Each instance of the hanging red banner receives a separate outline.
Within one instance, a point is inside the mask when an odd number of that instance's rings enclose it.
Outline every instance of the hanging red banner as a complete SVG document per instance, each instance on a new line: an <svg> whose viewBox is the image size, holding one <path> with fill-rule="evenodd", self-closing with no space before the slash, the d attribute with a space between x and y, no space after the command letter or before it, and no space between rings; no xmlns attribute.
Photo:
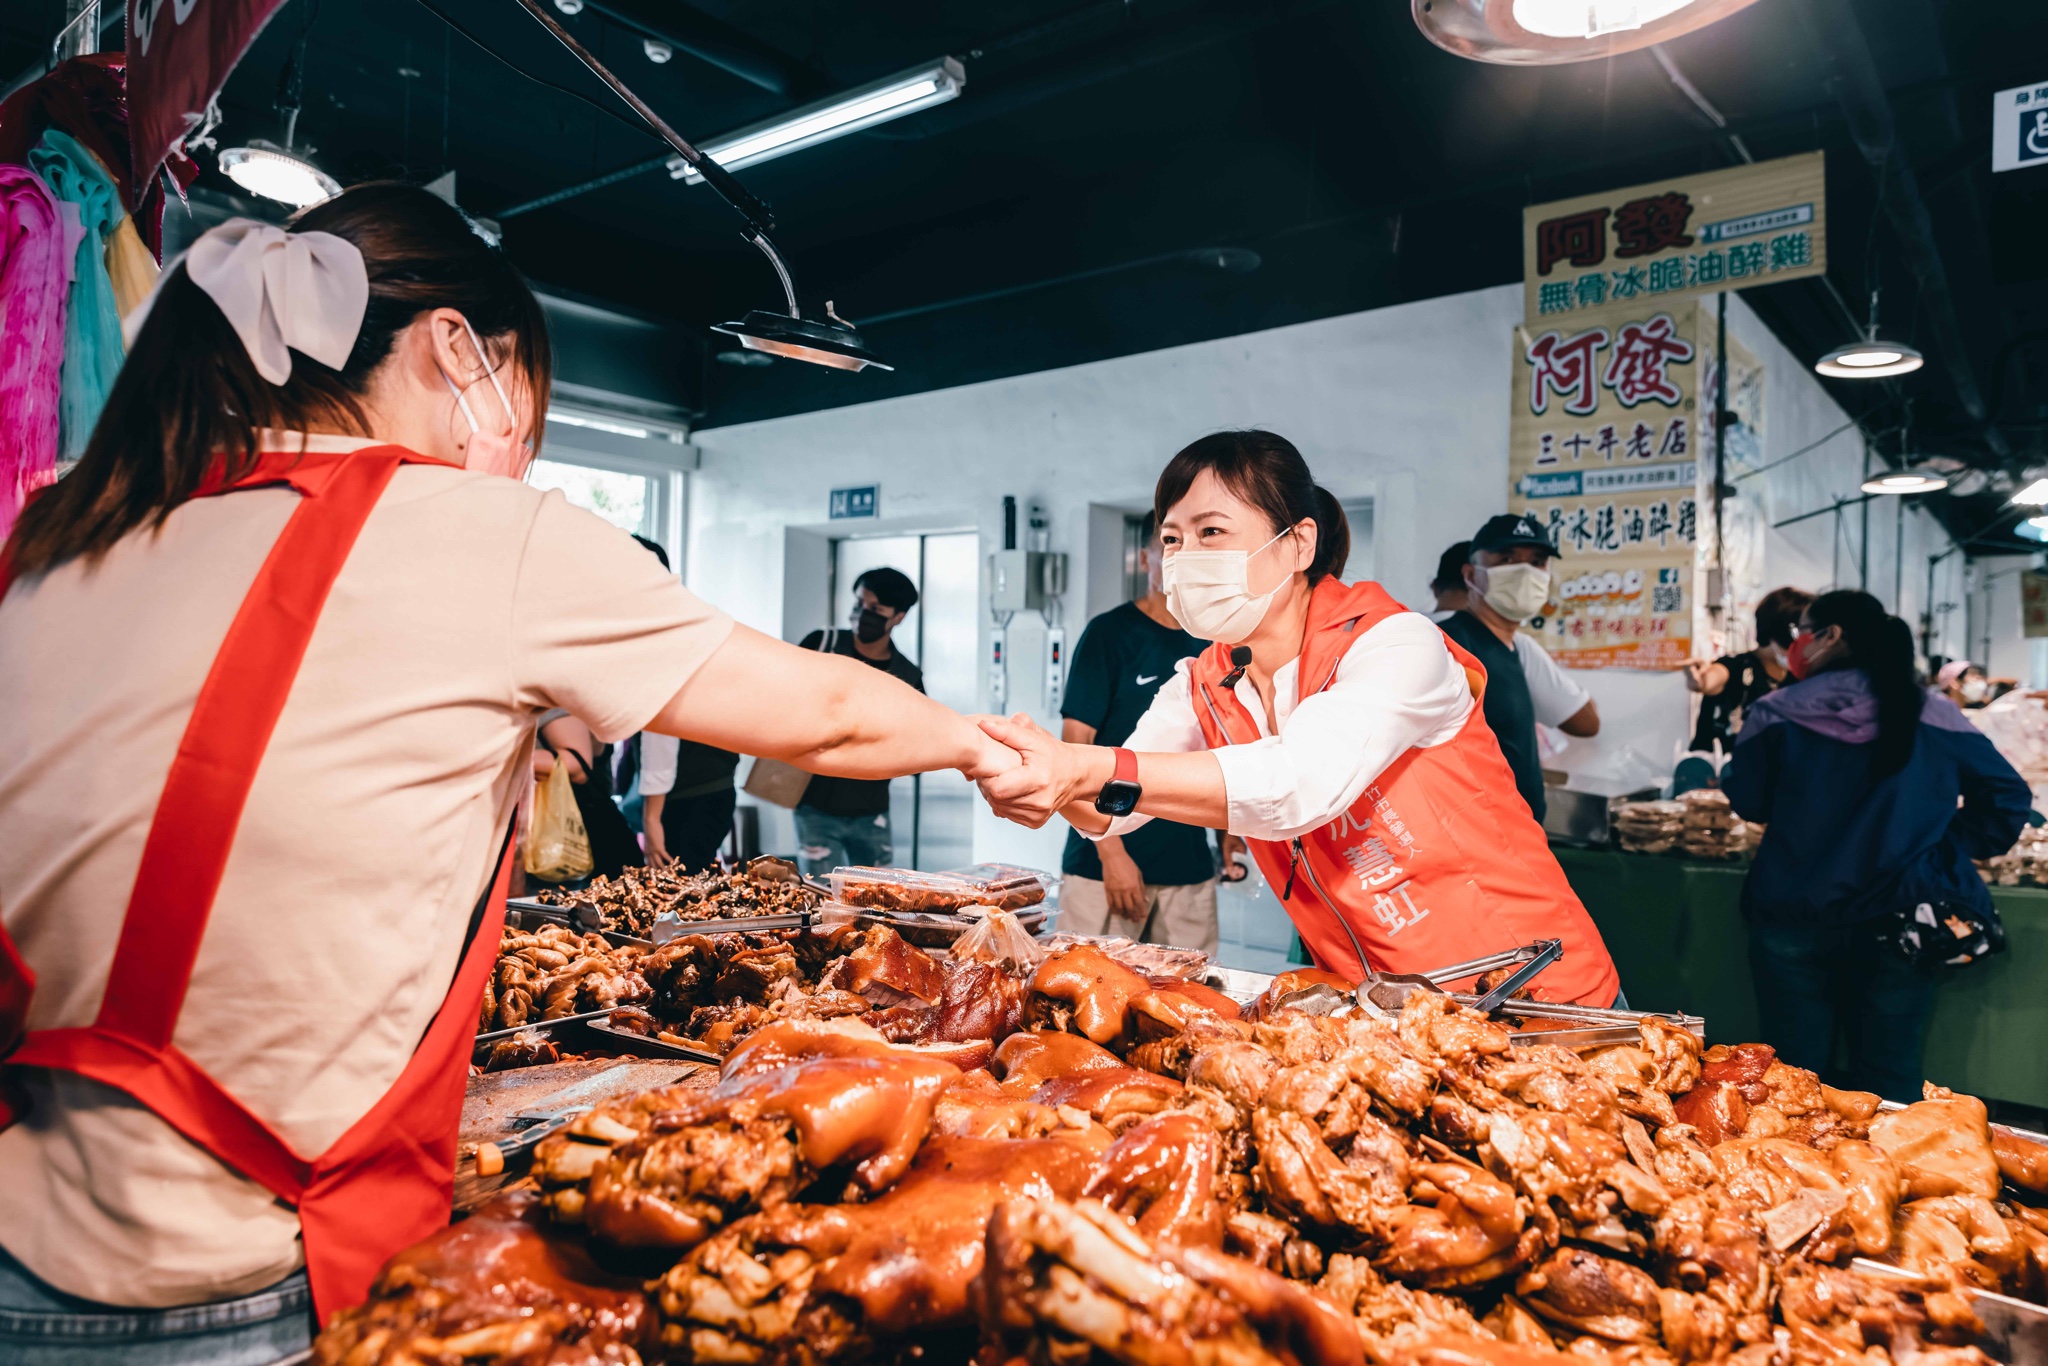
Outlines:
<svg viewBox="0 0 2048 1366"><path fill-rule="evenodd" d="M283 0L127 0L127 88L135 185L148 186L173 145L201 122L208 105L246 49Z"/></svg>

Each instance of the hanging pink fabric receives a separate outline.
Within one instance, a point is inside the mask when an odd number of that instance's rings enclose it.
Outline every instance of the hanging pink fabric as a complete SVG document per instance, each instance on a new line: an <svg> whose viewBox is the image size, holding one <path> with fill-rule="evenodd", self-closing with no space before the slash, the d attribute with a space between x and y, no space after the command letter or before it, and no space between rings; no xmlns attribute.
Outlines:
<svg viewBox="0 0 2048 1366"><path fill-rule="evenodd" d="M59 436L60 377L65 333L65 299L70 277L67 237L56 200L42 179L27 167L0 165L0 541L9 534L27 494L54 478Z"/></svg>

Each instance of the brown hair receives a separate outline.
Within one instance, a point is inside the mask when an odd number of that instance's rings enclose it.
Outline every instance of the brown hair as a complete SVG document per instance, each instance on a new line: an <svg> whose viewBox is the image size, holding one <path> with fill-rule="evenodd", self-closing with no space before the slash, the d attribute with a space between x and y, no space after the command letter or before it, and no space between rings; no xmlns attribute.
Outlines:
<svg viewBox="0 0 2048 1366"><path fill-rule="evenodd" d="M534 413L528 437L538 447L552 373L545 315L521 275L460 210L418 187L384 182L360 185L294 216L288 230L331 233L352 242L362 254L370 285L368 307L351 354L338 371L294 350L289 379L275 387L261 377L227 318L177 263L171 268L121 369L82 458L63 478L28 501L9 545L15 571L27 577L79 557L96 558L137 527L159 525L218 469L233 479L253 466L259 429L321 426L369 436L362 402L373 374L391 352L398 334L424 312L443 307L460 310L502 365L508 358L533 399Z"/></svg>
<svg viewBox="0 0 2048 1366"><path fill-rule="evenodd" d="M1211 471L1226 488L1262 512L1276 533L1287 531L1304 519L1314 520L1318 533L1315 553L1305 575L1311 585L1342 572L1349 552L1349 524L1335 497L1315 483L1297 447L1277 434L1255 429L1219 432L1197 439L1174 456L1161 474L1155 490L1155 517L1162 523L1170 509L1182 499L1202 472Z"/></svg>

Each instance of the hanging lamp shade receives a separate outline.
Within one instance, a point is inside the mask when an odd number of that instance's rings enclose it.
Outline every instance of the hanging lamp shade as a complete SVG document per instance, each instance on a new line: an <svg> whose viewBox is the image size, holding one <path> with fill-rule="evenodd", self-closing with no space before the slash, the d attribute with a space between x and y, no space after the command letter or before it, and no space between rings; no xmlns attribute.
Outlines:
<svg viewBox="0 0 2048 1366"><path fill-rule="evenodd" d="M1643 49L1710 25L1748 6L1756 0L1411 0L1411 17L1432 43L1461 57L1483 62L1524 65L1564 64L1612 56Z"/></svg>

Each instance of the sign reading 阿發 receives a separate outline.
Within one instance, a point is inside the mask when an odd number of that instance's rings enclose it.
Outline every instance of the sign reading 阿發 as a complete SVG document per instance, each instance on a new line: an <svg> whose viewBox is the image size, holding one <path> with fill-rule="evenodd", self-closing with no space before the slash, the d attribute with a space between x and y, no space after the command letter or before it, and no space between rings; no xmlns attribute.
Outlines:
<svg viewBox="0 0 2048 1366"><path fill-rule="evenodd" d="M1692 296L1825 273L1825 214L1824 154L1812 153L1529 207L1524 210L1525 319L1531 326L1565 320L1577 313L1673 304Z"/></svg>
<svg viewBox="0 0 2048 1366"><path fill-rule="evenodd" d="M1697 393L1701 363L1699 304L1686 303L1584 313L1517 329L1511 403L1508 507L1544 525L1561 555L1550 566L1559 591L1540 616L1523 624L1562 665L1577 668L1673 669L1684 665L1692 650L1695 565L1699 533Z"/></svg>
<svg viewBox="0 0 2048 1366"><path fill-rule="evenodd" d="M1992 170L2000 172L2048 165L2048 81L1999 91L1995 94L1992 128Z"/></svg>

